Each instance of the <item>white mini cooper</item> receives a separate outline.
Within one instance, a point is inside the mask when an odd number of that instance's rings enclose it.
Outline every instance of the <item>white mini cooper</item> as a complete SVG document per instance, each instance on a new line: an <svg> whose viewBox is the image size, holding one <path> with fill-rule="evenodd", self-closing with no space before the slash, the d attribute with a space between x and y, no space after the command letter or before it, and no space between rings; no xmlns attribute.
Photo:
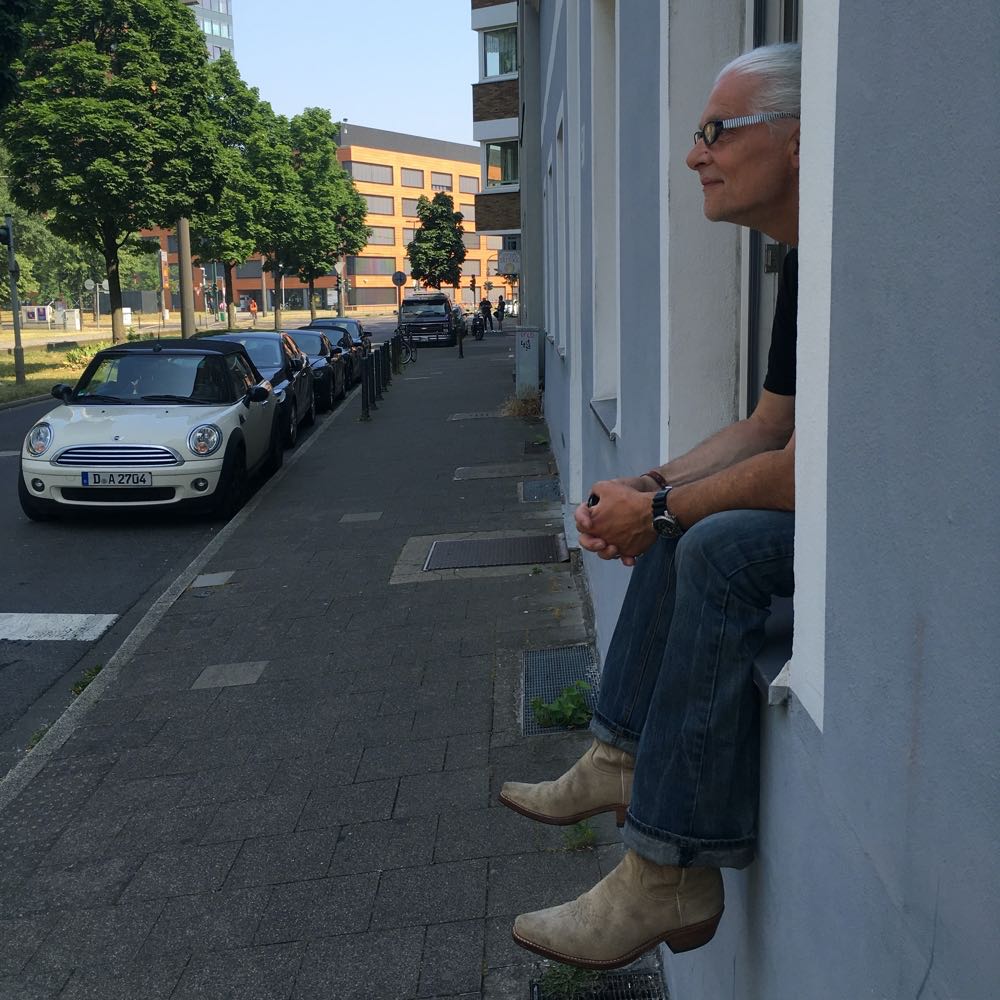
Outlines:
<svg viewBox="0 0 1000 1000"><path fill-rule="evenodd" d="M67 508L151 507L184 504L206 509L214 515L228 517L237 511L247 496L249 477L259 469L268 474L281 466L283 455L276 400L270 383L262 378L241 344L221 341L166 339L120 345L98 352L75 387L58 385L51 392L62 402L29 430L22 447L18 488L22 510L32 520L44 520Z"/></svg>

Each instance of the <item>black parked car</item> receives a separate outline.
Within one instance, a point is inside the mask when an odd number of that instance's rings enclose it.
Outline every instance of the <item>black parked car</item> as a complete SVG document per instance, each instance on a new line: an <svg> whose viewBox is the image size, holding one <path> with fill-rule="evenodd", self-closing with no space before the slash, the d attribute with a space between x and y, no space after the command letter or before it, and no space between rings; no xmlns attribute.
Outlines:
<svg viewBox="0 0 1000 1000"><path fill-rule="evenodd" d="M371 339L357 320L344 318L320 318L301 328L301 330L321 330L328 336L334 347L343 353L346 366L345 379L347 385L353 385L361 380L361 359L364 351L363 338Z"/></svg>
<svg viewBox="0 0 1000 1000"><path fill-rule="evenodd" d="M312 371L307 357L287 334L279 332L249 332L205 334L215 340L223 340L242 344L259 372L270 381L279 404L279 420L285 445L292 448L297 443L299 423L311 426L315 419L316 405Z"/></svg>
<svg viewBox="0 0 1000 1000"><path fill-rule="evenodd" d="M313 374L314 392L318 409L325 412L332 409L336 400L343 399L346 394L346 379L345 374L348 362L343 358L343 351L336 348L326 334L318 330L299 329L288 331L288 335L300 350L307 355Z"/></svg>

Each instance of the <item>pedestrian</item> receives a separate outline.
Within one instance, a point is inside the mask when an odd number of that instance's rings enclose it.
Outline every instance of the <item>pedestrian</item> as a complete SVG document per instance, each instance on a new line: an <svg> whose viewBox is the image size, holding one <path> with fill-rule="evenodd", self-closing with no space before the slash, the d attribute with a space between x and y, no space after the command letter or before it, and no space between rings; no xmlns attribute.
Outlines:
<svg viewBox="0 0 1000 1000"><path fill-rule="evenodd" d="M255 298L251 298L249 304L249 309L251 316L252 325L256 327L256 321L258 308L257 303Z"/></svg>
<svg viewBox="0 0 1000 1000"><path fill-rule="evenodd" d="M519 945L562 962L595 969L619 967L664 942L676 953L696 948L712 939L723 912L722 867L743 868L752 862L756 848L759 756L758 697L752 678L753 659L762 642L772 594L791 596L793 588L794 491L800 48L784 44L754 49L725 66L717 78L686 161L702 182L704 216L753 228L790 246L779 283L767 372L759 403L748 418L725 428L689 452L637 476L595 483L575 514L581 547L603 559L618 559L633 572L603 668L589 749L571 769L553 782L503 784L499 800L511 809L547 824L566 825L603 812L615 812L627 850L621 864L575 901L517 917L512 933Z"/></svg>
<svg viewBox="0 0 1000 1000"><path fill-rule="evenodd" d="M498 298L496 309L496 313L499 331L502 332L503 319L504 319L506 308L505 300L501 294Z"/></svg>
<svg viewBox="0 0 1000 1000"><path fill-rule="evenodd" d="M480 311L483 317L484 324L491 332L493 329L492 310L492 306L489 299L484 295L479 305Z"/></svg>

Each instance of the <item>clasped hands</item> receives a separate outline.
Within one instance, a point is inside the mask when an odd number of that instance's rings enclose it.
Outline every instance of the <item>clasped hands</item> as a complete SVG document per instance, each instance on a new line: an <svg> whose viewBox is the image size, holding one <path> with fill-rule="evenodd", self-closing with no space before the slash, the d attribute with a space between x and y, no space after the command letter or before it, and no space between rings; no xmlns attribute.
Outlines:
<svg viewBox="0 0 1000 1000"><path fill-rule="evenodd" d="M637 479L616 479L596 483L591 487L590 501L582 503L575 510L575 520L581 546L605 560L620 559L623 565L634 566L637 557L651 547L657 538L652 525L652 493L639 489Z"/></svg>

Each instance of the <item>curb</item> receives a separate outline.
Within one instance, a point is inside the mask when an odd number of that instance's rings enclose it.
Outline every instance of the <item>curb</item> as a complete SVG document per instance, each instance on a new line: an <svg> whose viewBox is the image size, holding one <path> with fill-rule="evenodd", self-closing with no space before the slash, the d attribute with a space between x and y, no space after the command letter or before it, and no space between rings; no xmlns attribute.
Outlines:
<svg viewBox="0 0 1000 1000"><path fill-rule="evenodd" d="M43 401L48 398L50 398L50 394L41 394L36 396L26 397L21 399L0 403L0 411L11 409Z"/></svg>

